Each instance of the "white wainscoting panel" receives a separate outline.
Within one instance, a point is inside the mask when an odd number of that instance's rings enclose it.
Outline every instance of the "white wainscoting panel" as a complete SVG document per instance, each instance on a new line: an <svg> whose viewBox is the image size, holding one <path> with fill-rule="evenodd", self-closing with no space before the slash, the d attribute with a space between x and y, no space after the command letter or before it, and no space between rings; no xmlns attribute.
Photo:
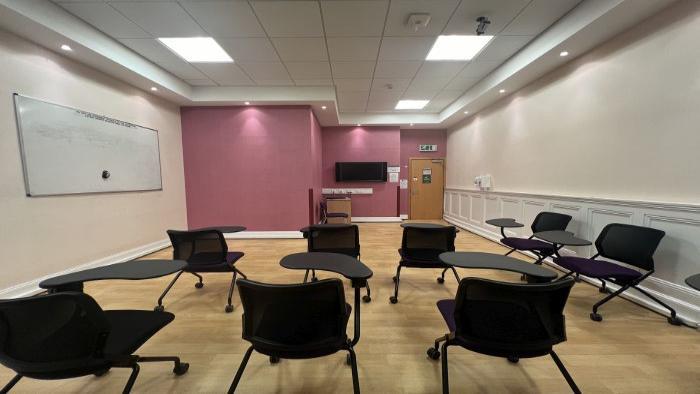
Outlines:
<svg viewBox="0 0 700 394"><path fill-rule="evenodd" d="M666 234L655 255L656 269L654 275L642 283L642 287L675 308L680 318L692 325L700 325L700 292L685 285L684 278L700 272L700 205L603 199L570 196L540 195L521 193L486 191L463 188L447 187L445 191L444 220L492 240L497 241L501 238L500 229L486 224L486 220L501 217L508 217L526 225L525 227L505 230L508 236L531 236L530 223L540 211L552 211L572 215L572 220L567 229L578 236L594 242L603 227L610 223L625 223L662 229ZM651 302L635 291L627 291L624 297L667 315L666 310ZM564 248L561 253L583 257L589 257L595 254L595 246ZM589 282L599 284L598 280L583 278ZM557 268L552 262L546 262ZM618 288L611 284L612 289Z"/></svg>

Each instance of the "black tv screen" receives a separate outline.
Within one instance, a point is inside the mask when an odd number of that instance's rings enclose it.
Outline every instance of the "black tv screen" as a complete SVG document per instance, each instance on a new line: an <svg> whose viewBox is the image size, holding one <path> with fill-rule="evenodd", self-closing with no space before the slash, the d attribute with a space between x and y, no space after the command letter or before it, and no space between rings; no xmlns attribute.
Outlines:
<svg viewBox="0 0 700 394"><path fill-rule="evenodd" d="M336 182L343 182L362 181L369 182L387 182L387 162L336 162Z"/></svg>

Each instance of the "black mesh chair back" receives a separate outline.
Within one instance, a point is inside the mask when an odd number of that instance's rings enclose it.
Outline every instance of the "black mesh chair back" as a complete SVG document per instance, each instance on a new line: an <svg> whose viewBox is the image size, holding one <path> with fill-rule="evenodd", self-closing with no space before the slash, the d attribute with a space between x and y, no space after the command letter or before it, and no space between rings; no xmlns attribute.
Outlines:
<svg viewBox="0 0 700 394"><path fill-rule="evenodd" d="M342 282L338 279L329 279L299 284L266 284L242 279L237 282L244 311L243 316L243 338L251 342L255 350L268 355L289 358L302 358L315 357L340 350L340 345L347 341L346 327L350 312L346 304Z"/></svg>
<svg viewBox="0 0 700 394"><path fill-rule="evenodd" d="M343 224L326 224L322 225L313 225L309 227L308 244L308 252L323 252L344 254L358 259L360 254L359 229L357 225Z"/></svg>
<svg viewBox="0 0 700 394"><path fill-rule="evenodd" d="M167 233L173 246L173 259L185 260L190 264L217 264L226 261L226 256L228 249L224 236L220 231L214 230L186 231L168 230Z"/></svg>
<svg viewBox="0 0 700 394"><path fill-rule="evenodd" d="M565 231L572 218L570 215L552 212L540 212L535 218L531 226L531 229L533 233L558 230Z"/></svg>
<svg viewBox="0 0 700 394"><path fill-rule="evenodd" d="M456 339L467 344L468 348L487 354L504 357L533 357L549 354L552 346L566 340L565 323L563 311L574 281L570 279L544 284L529 284L507 283L477 278L466 278L461 280L457 293L455 309Z"/></svg>
<svg viewBox="0 0 700 394"><path fill-rule="evenodd" d="M595 243L599 255L611 259L641 268L648 271L654 270L654 263L653 256L661 240L665 236L665 232L657 229L626 224L612 223L604 227Z"/></svg>
<svg viewBox="0 0 700 394"><path fill-rule="evenodd" d="M402 242L402 257L414 260L420 260L433 262L438 261L438 257L441 253L455 250L456 227L452 226L447 226L431 228L409 227L404 227Z"/></svg>
<svg viewBox="0 0 700 394"><path fill-rule="evenodd" d="M96 358L102 357L101 353L110 330L109 323L99 305L89 296L82 293L62 292L53 294L10 300L0 301L0 363L7 367L27 376L49 374L53 371L62 371L84 367L94 366Z"/></svg>

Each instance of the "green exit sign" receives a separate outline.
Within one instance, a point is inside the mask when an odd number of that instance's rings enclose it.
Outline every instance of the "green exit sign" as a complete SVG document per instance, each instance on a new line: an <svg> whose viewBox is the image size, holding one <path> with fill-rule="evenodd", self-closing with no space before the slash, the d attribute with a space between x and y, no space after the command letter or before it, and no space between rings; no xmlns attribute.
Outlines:
<svg viewBox="0 0 700 394"><path fill-rule="evenodd" d="M431 144L423 144L419 145L419 152L437 152L438 148L437 149L437 145Z"/></svg>

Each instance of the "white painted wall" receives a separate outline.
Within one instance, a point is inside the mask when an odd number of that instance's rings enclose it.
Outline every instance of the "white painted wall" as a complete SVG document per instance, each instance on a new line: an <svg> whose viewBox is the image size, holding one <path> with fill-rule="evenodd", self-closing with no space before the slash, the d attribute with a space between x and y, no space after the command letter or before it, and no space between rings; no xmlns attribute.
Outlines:
<svg viewBox="0 0 700 394"><path fill-rule="evenodd" d="M186 217L180 119L178 107L57 54L0 30L0 298L27 293L36 283L36 279L82 265L100 263L132 257L138 253L164 245L167 228L186 228ZM25 196L25 191L12 96L15 92L25 95L105 115L159 130L163 191L30 198Z"/></svg>
<svg viewBox="0 0 700 394"><path fill-rule="evenodd" d="M473 177L491 173L497 191L688 203L700 203L700 44L700 1L684 1L672 7L504 99L496 105L466 120L448 133L447 187L473 187Z"/></svg>

